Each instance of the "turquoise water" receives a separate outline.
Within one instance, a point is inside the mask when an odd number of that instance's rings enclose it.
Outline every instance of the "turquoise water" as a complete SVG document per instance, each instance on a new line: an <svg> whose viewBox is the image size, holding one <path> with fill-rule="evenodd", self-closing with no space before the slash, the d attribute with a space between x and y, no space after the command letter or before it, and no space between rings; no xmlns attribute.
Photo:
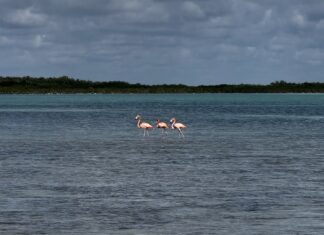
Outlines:
<svg viewBox="0 0 324 235"><path fill-rule="evenodd" d="M115 95L0 95L0 234L304 234L323 234L324 228L324 94L205 94ZM184 132L186 138L180 138L177 132L170 130L164 136L159 129L152 130L149 137L143 137L143 132L137 128L134 118L139 112L146 121L153 123L158 118L165 122L174 116L189 127Z"/></svg>

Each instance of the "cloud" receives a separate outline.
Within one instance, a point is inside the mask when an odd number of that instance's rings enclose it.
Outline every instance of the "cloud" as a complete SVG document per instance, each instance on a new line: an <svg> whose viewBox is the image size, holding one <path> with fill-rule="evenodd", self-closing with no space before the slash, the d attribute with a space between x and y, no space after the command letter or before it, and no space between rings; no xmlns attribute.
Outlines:
<svg viewBox="0 0 324 235"><path fill-rule="evenodd" d="M12 39L11 41L8 37L4 36L0 36L0 46L6 46L12 43Z"/></svg>
<svg viewBox="0 0 324 235"><path fill-rule="evenodd" d="M163 4L149 0L114 0L110 2L110 7L115 10L114 14L121 17L118 20L126 22L144 22L148 23L157 22L164 22L169 19L169 15L165 8Z"/></svg>
<svg viewBox="0 0 324 235"><path fill-rule="evenodd" d="M44 35L36 35L33 40L33 43L35 47L39 47L43 45L44 41L44 39L47 37Z"/></svg>
<svg viewBox="0 0 324 235"><path fill-rule="evenodd" d="M306 48L308 49L303 49L296 52L295 57L298 60L304 63L306 63L314 65L322 65L324 60L324 51L318 48Z"/></svg>
<svg viewBox="0 0 324 235"><path fill-rule="evenodd" d="M189 1L185 1L182 5L181 8L184 13L184 15L190 18L190 17L197 18L203 18L205 15L204 11L203 11L199 5L193 2Z"/></svg>
<svg viewBox="0 0 324 235"><path fill-rule="evenodd" d="M45 24L46 20L46 16L43 14L38 13L32 8L34 7L29 7L25 9L18 9L11 12L10 12L3 17L3 20L9 24L16 26L27 27L37 27L42 25Z"/></svg>
<svg viewBox="0 0 324 235"><path fill-rule="evenodd" d="M16 72L44 75L65 74L80 78L99 80L126 80L132 82L159 83L168 77L168 82L199 83L235 83L246 82L267 83L280 78L285 80L304 79L323 80L324 65L324 32L324 2L317 1L290 0L286 1L274 0L270 1L248 0L244 1L236 0L177 0L95 0L90 1L68 0L45 1L41 0L2 0L0 11L0 48L4 58L0 60L0 68L3 73L12 74ZM301 69L311 71L314 77L300 77L308 73L300 73Z"/></svg>
<svg viewBox="0 0 324 235"><path fill-rule="evenodd" d="M294 24L296 24L296 26L301 27L305 27L306 25L306 21L304 15L303 16L300 12L296 11L293 14L291 19Z"/></svg>

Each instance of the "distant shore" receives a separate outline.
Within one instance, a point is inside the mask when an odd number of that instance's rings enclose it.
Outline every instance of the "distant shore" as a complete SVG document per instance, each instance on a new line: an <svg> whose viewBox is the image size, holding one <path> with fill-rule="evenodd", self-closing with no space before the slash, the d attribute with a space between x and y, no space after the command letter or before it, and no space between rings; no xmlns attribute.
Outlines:
<svg viewBox="0 0 324 235"><path fill-rule="evenodd" d="M121 93L324 93L324 83L315 82L295 83L291 83L283 81L277 81L267 85L249 84L245 84L233 85L229 84L209 85L190 86L182 84L146 85L137 83L133 84L121 81L116 81L100 82L85 80L74 79L66 76L58 77L50 77L46 78L42 77L31 77L27 76L23 77L0 77L0 94L32 94L63 93L67 94L82 93L98 93L102 94Z"/></svg>

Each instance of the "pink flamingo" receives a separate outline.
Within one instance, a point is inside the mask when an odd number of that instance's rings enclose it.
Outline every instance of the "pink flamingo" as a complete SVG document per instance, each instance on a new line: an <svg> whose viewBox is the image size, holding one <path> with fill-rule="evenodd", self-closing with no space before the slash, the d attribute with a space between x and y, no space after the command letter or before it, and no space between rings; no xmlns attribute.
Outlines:
<svg viewBox="0 0 324 235"><path fill-rule="evenodd" d="M171 124L172 122L171 127L173 129L177 129L183 138L184 136L184 135L181 130L182 129L187 127L183 124L178 122L177 124L176 119L177 118L172 118L170 121Z"/></svg>
<svg viewBox="0 0 324 235"><path fill-rule="evenodd" d="M162 122L158 119L157 118L156 125L157 128L161 128L162 130L162 135L164 132L166 131L164 130L169 128L167 124L164 122Z"/></svg>
<svg viewBox="0 0 324 235"><path fill-rule="evenodd" d="M140 115L137 115L135 118L136 121L137 119L137 127L143 129L144 129L144 136L145 136L147 132L147 135L149 135L148 130L154 127L148 123L144 122L142 122L142 119Z"/></svg>

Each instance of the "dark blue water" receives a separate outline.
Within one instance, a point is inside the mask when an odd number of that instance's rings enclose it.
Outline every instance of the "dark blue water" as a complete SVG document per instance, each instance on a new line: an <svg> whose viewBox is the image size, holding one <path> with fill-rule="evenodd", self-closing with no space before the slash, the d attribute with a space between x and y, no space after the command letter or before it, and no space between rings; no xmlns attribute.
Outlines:
<svg viewBox="0 0 324 235"><path fill-rule="evenodd" d="M324 95L263 94L139 95L0 95L0 234L248 234L324 234ZM142 130L137 129L134 118L139 112L146 121L153 123L158 118L166 122L173 116L188 126L184 138L180 138L177 132L169 130L166 136L156 129L150 132L150 137L143 137Z"/></svg>

